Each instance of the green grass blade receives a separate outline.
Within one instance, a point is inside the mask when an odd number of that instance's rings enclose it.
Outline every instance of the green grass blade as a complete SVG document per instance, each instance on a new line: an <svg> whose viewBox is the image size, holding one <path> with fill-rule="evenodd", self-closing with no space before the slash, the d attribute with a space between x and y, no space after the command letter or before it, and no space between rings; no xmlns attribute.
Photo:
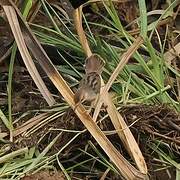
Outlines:
<svg viewBox="0 0 180 180"><path fill-rule="evenodd" d="M146 4L145 0L138 0L139 7L140 13L140 26L141 30L140 35L145 39L147 36L147 15Z"/></svg>
<svg viewBox="0 0 180 180"><path fill-rule="evenodd" d="M47 153L54 144L58 139L61 134L61 133L55 137L52 141L52 142L48 144L48 145L39 155L35 160L34 158L34 161L27 167L23 173L25 173L31 171L42 159Z"/></svg>

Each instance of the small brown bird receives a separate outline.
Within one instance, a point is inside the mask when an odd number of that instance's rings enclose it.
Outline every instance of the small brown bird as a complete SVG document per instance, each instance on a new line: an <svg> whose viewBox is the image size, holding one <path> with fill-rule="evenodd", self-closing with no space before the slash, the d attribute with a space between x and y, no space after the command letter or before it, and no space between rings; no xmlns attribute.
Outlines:
<svg viewBox="0 0 180 180"><path fill-rule="evenodd" d="M104 61L103 60L99 55L95 54L93 54L93 55L87 58L85 62L85 72L86 72L79 85L79 87L77 91L74 96L74 100L76 105L75 108L76 109L79 104L84 102L88 102L91 103L96 100L100 92L101 84L101 80L100 76L102 72L102 69L104 65Z"/></svg>

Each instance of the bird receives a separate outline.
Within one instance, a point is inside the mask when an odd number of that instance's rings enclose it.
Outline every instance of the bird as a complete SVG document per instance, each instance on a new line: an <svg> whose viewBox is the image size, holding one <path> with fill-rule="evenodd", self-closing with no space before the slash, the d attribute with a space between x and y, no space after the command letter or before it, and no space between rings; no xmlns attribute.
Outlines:
<svg viewBox="0 0 180 180"><path fill-rule="evenodd" d="M84 74L82 79L80 82L78 89L75 94L74 97L75 106L74 110L77 108L80 103L84 103L84 102L92 104L93 101L94 103L99 95L101 87L101 77L100 77L104 66L105 64L103 59L97 54L93 54L85 60L85 74Z"/></svg>

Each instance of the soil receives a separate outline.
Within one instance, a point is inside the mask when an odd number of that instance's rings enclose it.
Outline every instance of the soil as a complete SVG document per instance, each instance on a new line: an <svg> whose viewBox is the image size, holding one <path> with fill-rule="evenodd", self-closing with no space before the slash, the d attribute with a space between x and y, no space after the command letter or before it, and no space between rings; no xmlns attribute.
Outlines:
<svg viewBox="0 0 180 180"><path fill-rule="evenodd" d="M34 173L36 174L26 176L20 180L65 180L65 178L63 174L64 173L58 172L53 172L53 173L49 171L41 171L37 173Z"/></svg>

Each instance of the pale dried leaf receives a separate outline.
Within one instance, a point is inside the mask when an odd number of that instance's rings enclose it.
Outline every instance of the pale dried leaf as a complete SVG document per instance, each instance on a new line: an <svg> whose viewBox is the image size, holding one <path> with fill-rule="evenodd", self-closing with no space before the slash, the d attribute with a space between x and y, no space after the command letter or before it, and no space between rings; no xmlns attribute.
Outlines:
<svg viewBox="0 0 180 180"><path fill-rule="evenodd" d="M19 50L26 67L35 83L39 89L41 93L49 105L52 105L56 102L47 88L39 74L33 61L28 51L26 44L25 44L21 29L19 25L19 24L16 13L13 7L11 6L3 6L3 8L5 12L9 23L13 34L17 44Z"/></svg>
<svg viewBox="0 0 180 180"><path fill-rule="evenodd" d="M139 179L143 179L147 178L148 180L147 173L147 167L141 152L133 136L125 122L119 113L116 109L108 93L105 90L105 102L108 106L108 113L117 131L119 131L119 129L126 129L125 131L121 131L121 133L119 133L120 137L124 143L130 155L132 156L136 163L140 171L138 171L125 160L116 149L116 151L115 155L114 152L114 147L109 146L109 147L105 148L105 149L101 146L108 155L110 157L111 161L115 163L119 170L126 179ZM82 26L81 12L81 8L77 9L79 10L75 10L75 16L74 14L76 26L80 41L87 56L87 57L91 57L92 53L90 49L85 35ZM120 167L118 163L117 165L116 159L114 159L114 155L118 157L120 154L121 158L121 162L123 162ZM115 76L123 66L121 65L120 66L113 76L114 79L116 77ZM99 144L101 144L100 134L97 134L98 138L99 139L96 139ZM139 39L139 43L136 48L136 50L143 41L140 37ZM129 172L127 177L127 175L128 174L124 173L125 169L127 170L128 168ZM127 62L127 61L129 57L129 54L127 59L126 57L123 65ZM102 79L102 81L102 86L104 83ZM77 114L80 112L78 111L75 113ZM109 87L110 83L109 83L107 87ZM93 133L98 133L96 132L90 132Z"/></svg>

